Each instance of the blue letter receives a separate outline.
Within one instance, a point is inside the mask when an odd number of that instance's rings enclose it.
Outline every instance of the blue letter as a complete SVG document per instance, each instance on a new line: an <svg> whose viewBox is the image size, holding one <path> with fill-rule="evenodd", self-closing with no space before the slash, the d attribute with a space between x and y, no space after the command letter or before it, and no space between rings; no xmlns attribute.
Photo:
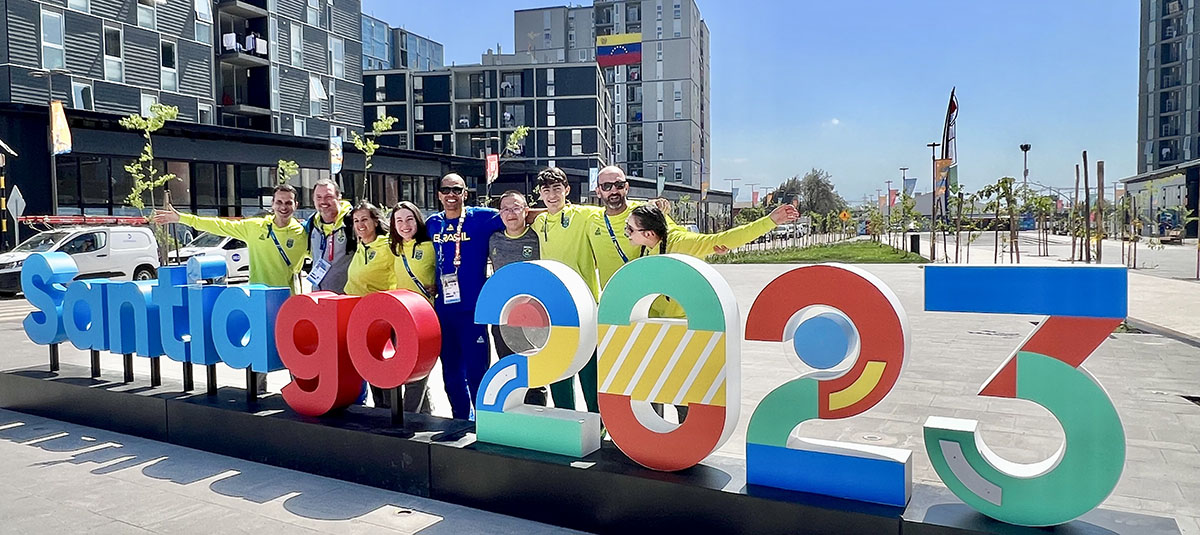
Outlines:
<svg viewBox="0 0 1200 535"><path fill-rule="evenodd" d="M21 271L22 290L30 304L39 309L28 314L23 321L23 326L29 338L37 344L55 344L68 340L62 319L62 308L66 285L78 274L78 269L69 255L60 252L36 253L26 258Z"/></svg>
<svg viewBox="0 0 1200 535"><path fill-rule="evenodd" d="M247 367L256 372L268 372L283 368L275 344L275 319L284 301L290 297L290 290L257 284L228 287L216 298L211 319L212 338L221 360L233 368L243 369Z"/></svg>
<svg viewBox="0 0 1200 535"><path fill-rule="evenodd" d="M163 353L160 332L160 319L157 306L151 299L152 293L155 283L148 281L112 283L108 288L108 311L110 350L116 353L136 353L143 357L160 357Z"/></svg>
<svg viewBox="0 0 1200 535"><path fill-rule="evenodd" d="M160 267L158 273L159 283L152 291L153 299L159 315L160 329L160 345L167 356L176 362L190 362L190 342L184 339L189 336L186 283L186 267L182 266Z"/></svg>
<svg viewBox="0 0 1200 535"><path fill-rule="evenodd" d="M67 287L63 302L64 326L70 340L80 350L109 350L109 344L106 313L107 315L106 298L107 290L111 283L106 279L91 279L77 281Z"/></svg>

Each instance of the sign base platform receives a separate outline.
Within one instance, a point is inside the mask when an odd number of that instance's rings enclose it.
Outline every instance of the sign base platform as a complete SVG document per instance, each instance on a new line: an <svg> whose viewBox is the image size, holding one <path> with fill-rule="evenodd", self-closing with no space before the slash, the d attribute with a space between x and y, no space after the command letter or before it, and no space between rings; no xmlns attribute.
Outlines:
<svg viewBox="0 0 1200 535"><path fill-rule="evenodd" d="M871 504L745 484L745 460L713 456L694 467L674 474L648 470L627 459L610 441L583 459L475 442L472 422L405 413L403 428L392 427L390 411L356 406L318 419L297 415L275 394L248 401L242 388L220 388L215 396L183 392L180 384L168 382L153 388L145 376L130 384L91 378L89 368L64 364L57 373L41 367L0 372L0 407L334 478L592 532L606 533L677 532L723 533L904 534L994 533L1022 535L1047 531L1008 525L988 519L960 502L944 488L915 484L908 508ZM1116 533L1179 534L1174 519L1099 509L1051 531L1066 534Z"/></svg>

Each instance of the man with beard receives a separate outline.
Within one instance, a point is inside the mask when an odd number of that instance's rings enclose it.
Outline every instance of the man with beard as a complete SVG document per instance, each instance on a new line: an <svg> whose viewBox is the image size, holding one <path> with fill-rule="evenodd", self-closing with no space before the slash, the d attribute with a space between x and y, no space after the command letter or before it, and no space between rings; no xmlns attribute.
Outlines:
<svg viewBox="0 0 1200 535"><path fill-rule="evenodd" d="M324 178L317 181L313 188L313 200L316 211L304 224L309 236L307 241L312 259L312 269L307 278L311 284L313 291L330 291L343 294L346 282L349 265L357 246L355 235L347 221L352 206L349 202L341 199L338 186L333 180Z"/></svg>

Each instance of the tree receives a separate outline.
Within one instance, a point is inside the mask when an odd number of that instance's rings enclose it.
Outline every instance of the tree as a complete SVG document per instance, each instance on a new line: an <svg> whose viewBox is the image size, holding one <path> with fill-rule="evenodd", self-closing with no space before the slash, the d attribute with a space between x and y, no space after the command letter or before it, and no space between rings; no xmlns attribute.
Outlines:
<svg viewBox="0 0 1200 535"><path fill-rule="evenodd" d="M519 126L506 137L504 148L498 157L497 172L506 163L523 152L523 141L527 136L530 128L526 126ZM490 206L491 199L490 192L490 183L486 183L484 196L480 200L481 206Z"/></svg>
<svg viewBox="0 0 1200 535"><path fill-rule="evenodd" d="M799 199L798 208L801 213L815 212L826 213L833 211L839 212L848 206L845 200L836 193L830 174L821 169L813 168L802 177L794 176L783 182L775 191L775 197L782 202L788 202L793 198Z"/></svg>
<svg viewBox="0 0 1200 535"><path fill-rule="evenodd" d="M289 160L284 160L280 159L277 163L277 185L281 185L287 183L291 178L299 173L299 166L295 161Z"/></svg>
<svg viewBox="0 0 1200 535"><path fill-rule="evenodd" d="M758 206L742 208L735 217L734 220L734 225L737 226L749 223L757 220L768 214L763 207Z"/></svg>
<svg viewBox="0 0 1200 535"><path fill-rule="evenodd" d="M397 118L386 115L372 123L372 131L366 136L361 136L352 130L351 135L354 147L365 155L365 165L363 177L358 195L360 201L367 201L367 193L368 177L372 164L373 156L379 147L376 139L385 132L390 131Z"/></svg>
<svg viewBox="0 0 1200 535"><path fill-rule="evenodd" d="M155 103L151 105L149 117L144 117L135 113L119 120L119 124L127 129L140 131L145 140L145 144L138 158L123 166L133 180L132 190L124 201L136 209L145 211L148 198L151 213L158 206L154 193L156 189L163 188L163 197L164 205L169 202L169 195L165 187L169 182L177 178L173 173L160 173L154 165L154 152L151 134L162 128L168 120L174 120L178 115L178 108ZM156 240L160 265L167 265L167 247L173 240L164 226L156 224L151 217L149 223Z"/></svg>

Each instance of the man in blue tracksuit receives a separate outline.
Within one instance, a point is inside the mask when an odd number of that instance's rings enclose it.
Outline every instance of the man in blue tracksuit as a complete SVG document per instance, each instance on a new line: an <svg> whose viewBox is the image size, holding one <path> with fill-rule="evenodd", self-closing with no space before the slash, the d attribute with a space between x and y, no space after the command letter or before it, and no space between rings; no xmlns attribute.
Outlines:
<svg viewBox="0 0 1200 535"><path fill-rule="evenodd" d="M444 385L455 419L467 419L473 416L473 399L489 366L490 349L488 343L487 326L474 323L475 305L486 278L489 238L495 232L505 228L496 209L463 206L467 194L465 182L459 175L452 173L442 178L437 195L445 211L430 216L426 224L437 254L438 296L434 305L443 331L441 357Z"/></svg>

